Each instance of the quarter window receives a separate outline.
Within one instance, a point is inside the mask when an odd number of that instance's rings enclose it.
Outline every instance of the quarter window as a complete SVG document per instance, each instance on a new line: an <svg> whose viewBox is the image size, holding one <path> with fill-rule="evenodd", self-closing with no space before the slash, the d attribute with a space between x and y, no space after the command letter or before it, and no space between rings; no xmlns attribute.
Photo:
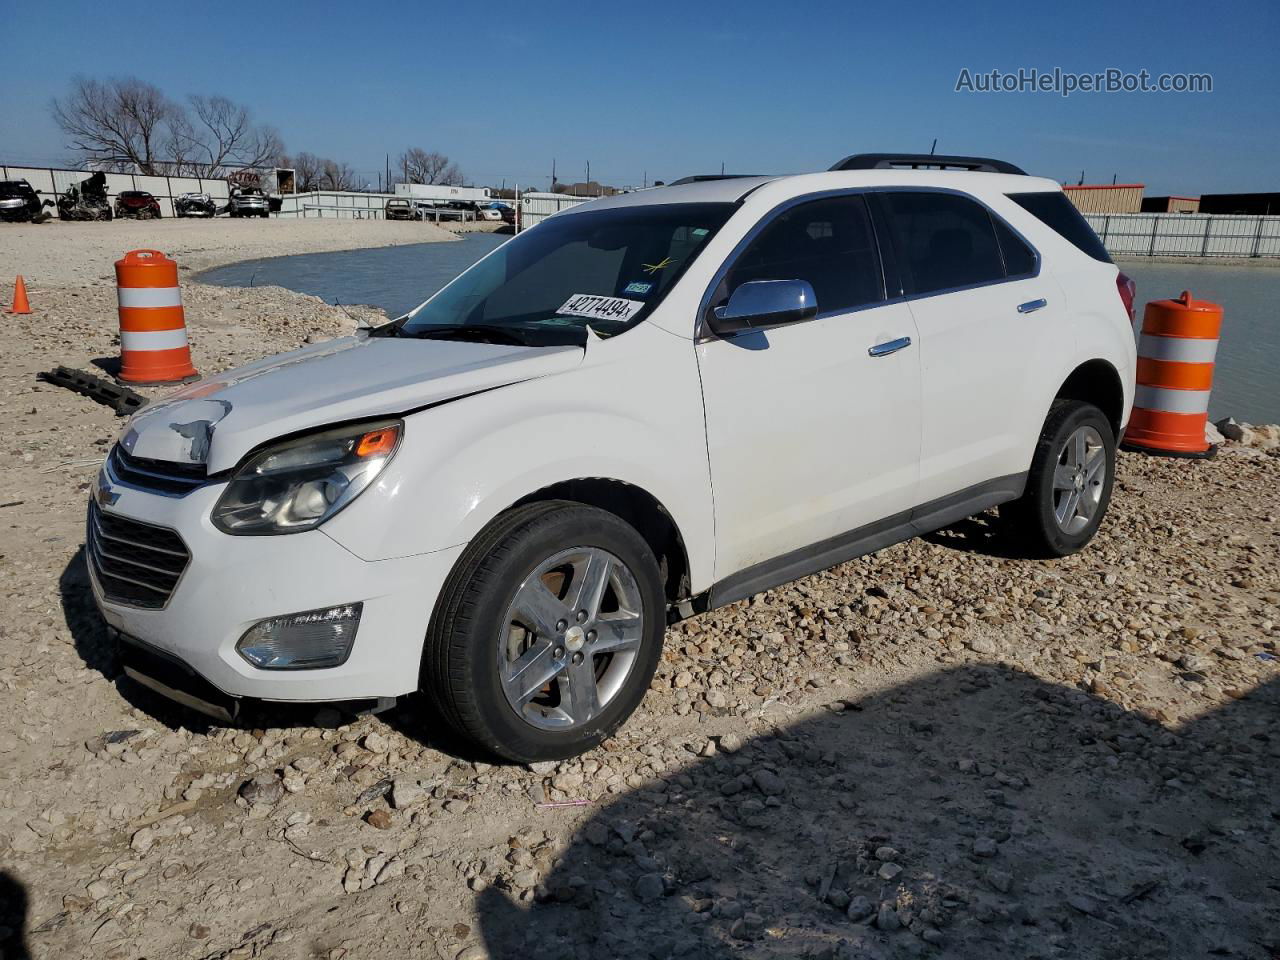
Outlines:
<svg viewBox="0 0 1280 960"><path fill-rule="evenodd" d="M1007 274L991 218L984 206L966 197L945 193L902 191L883 194L903 273L905 293L920 295L948 289L1003 280Z"/></svg>
<svg viewBox="0 0 1280 960"><path fill-rule="evenodd" d="M759 280L807 280L813 287L819 311L824 314L844 311L885 299L878 252L865 201L857 195L822 198L798 205L774 218L741 254L728 273L715 303L723 303L741 283Z"/></svg>
<svg viewBox="0 0 1280 960"><path fill-rule="evenodd" d="M1036 256L1032 249L1006 224L997 217L992 217L1003 258L1007 276L1013 278L1031 275L1035 272Z"/></svg>

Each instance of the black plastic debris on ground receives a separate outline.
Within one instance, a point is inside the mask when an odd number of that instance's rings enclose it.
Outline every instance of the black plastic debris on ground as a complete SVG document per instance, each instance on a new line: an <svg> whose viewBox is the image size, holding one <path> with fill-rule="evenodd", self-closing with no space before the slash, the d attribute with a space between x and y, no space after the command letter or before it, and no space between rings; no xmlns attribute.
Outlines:
<svg viewBox="0 0 1280 960"><path fill-rule="evenodd" d="M81 370L59 366L52 371L37 373L37 379L78 392L114 410L117 416L128 416L146 404L147 398L131 389Z"/></svg>

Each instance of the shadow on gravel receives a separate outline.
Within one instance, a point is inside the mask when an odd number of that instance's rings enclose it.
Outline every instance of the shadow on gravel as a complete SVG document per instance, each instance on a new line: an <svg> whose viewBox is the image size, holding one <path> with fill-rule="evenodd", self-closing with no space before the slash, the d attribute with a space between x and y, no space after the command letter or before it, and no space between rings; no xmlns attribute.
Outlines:
<svg viewBox="0 0 1280 960"><path fill-rule="evenodd" d="M689 957L886 958L1181 958L1219 956L1274 960L1280 950L1280 727L1280 680L1174 731L1093 696L1000 667L963 667L942 672L754 739L732 754L720 753L608 803L589 820L530 899L491 887L479 895L480 927L491 958Z"/></svg>
<svg viewBox="0 0 1280 960"><path fill-rule="evenodd" d="M0 960L31 960L31 954L27 945L26 932L28 917L28 897L25 886L14 874L0 869Z"/></svg>
<svg viewBox="0 0 1280 960"><path fill-rule="evenodd" d="M921 538L932 544L965 553L977 553L988 556L1009 559L1021 559L1026 557L1026 551L1003 533L993 512L971 517L945 528L925 534Z"/></svg>

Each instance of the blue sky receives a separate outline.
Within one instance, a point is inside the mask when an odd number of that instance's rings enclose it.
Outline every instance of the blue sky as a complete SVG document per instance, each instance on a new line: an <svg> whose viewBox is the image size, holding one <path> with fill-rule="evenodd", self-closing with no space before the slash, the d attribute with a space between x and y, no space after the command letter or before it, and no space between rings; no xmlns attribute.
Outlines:
<svg viewBox="0 0 1280 960"><path fill-rule="evenodd" d="M936 136L939 152L990 154L1059 180L1143 182L1151 195L1280 189L1280 5L1262 0L1212 6L1204 2L1031 4L879 3L686 3L652 5L463 3L441 10L419 3L234 5L244 18L185 2L144 15L130 7L70 2L49 6L20 0L5 15L8 43L0 71L7 102L0 109L0 160L51 164L71 156L47 112L50 99L65 92L72 75L136 74L171 94L220 93L251 106L257 118L279 129L288 147L343 159L369 178L406 145L439 150L455 159L472 182L547 186L553 156L561 180L584 179L587 160L594 178L622 186L706 171L787 172L824 169L846 153L870 151L927 151ZM956 93L959 72L1055 68L1082 73L1107 69L1211 73L1212 94Z"/></svg>

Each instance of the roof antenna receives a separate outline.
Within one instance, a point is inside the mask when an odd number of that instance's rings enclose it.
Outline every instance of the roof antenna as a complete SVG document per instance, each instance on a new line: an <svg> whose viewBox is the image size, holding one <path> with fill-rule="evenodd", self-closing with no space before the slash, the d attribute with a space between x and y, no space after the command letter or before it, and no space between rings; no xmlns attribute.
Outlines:
<svg viewBox="0 0 1280 960"><path fill-rule="evenodd" d="M936 150L937 140L936 136L933 140L932 145L930 151L930 155L934 155Z"/></svg>

